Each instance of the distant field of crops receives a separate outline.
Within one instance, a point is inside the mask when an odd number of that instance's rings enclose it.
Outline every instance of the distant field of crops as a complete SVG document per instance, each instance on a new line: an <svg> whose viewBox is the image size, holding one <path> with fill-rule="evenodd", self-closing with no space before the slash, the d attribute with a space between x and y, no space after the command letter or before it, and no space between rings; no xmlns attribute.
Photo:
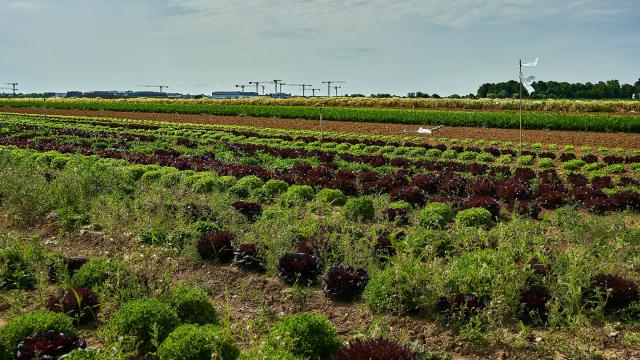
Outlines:
<svg viewBox="0 0 640 360"><path fill-rule="evenodd" d="M343 97L321 98L303 98L299 97L287 99L276 99L264 97L255 98L224 100L216 99L182 100L151 100L155 102L173 103L180 102L214 105L252 105L297 106L315 106L319 104L330 107L356 107L385 108L424 109L475 110L519 110L519 101L514 99L454 99L442 98L438 99L432 98L357 98ZM548 100L523 100L523 110L528 111L612 113L640 113L640 100ZM91 99L73 99L75 101L94 101Z"/></svg>
<svg viewBox="0 0 640 360"><path fill-rule="evenodd" d="M118 111L129 111L237 116L274 117L300 119L318 119L321 111L325 120L423 125L435 125L504 128L519 128L519 119L517 111L508 110L502 111L418 110L378 108L344 107L328 106L334 103L321 102L316 106L290 106L294 99L287 102L273 102L280 105L256 105L258 100L244 100L248 102L257 101L250 104L240 104L240 101L192 100L156 100L146 99L124 100L76 99L49 99L46 103L46 108L64 109ZM625 115L605 113L599 114L582 114L567 112L531 112L527 111L524 116L523 128L534 130L559 130L617 132L640 132L640 115ZM0 106L42 108L45 104L41 99L2 99ZM539 102L526 102L529 106Z"/></svg>

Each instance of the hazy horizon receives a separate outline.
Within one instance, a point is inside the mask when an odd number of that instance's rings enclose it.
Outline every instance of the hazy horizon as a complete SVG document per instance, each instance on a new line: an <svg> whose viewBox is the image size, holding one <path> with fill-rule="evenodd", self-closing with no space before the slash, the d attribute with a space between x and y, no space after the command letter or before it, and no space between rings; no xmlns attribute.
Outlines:
<svg viewBox="0 0 640 360"><path fill-rule="evenodd" d="M325 80L346 80L340 93L388 93L402 95L415 91L445 95L474 93L482 83L515 80L518 59L529 60L539 56L540 65L528 73L544 81L593 82L613 79L632 84L640 77L638 62L640 55L640 0L622 0L520 1L518 5L504 0L447 1L443 0L403 0L391 2L379 0L313 0L304 2L288 0L251 0L240 3L202 0L143 0L132 2L120 0L0 0L0 83L17 81L21 92L115 90L145 90L139 84L169 84L168 91L197 94L221 90L235 90L234 84L281 79L289 83L312 84L326 94ZM300 93L297 88L284 88L286 92Z"/></svg>

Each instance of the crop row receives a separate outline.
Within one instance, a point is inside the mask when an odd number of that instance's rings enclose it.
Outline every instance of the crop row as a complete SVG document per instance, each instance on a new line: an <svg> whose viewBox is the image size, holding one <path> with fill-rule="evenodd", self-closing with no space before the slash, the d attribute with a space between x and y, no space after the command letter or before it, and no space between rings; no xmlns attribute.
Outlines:
<svg viewBox="0 0 640 360"><path fill-rule="evenodd" d="M168 113L203 114L210 115L270 117L316 120L322 115L325 120L360 122L391 123L418 125L437 125L517 129L519 125L518 113L514 111L490 112L431 110L382 109L304 106L258 105L233 105L216 103L115 100L51 100L46 103L47 108L64 109L122 111L134 111ZM640 116L634 115L547 113L528 112L524 114L523 128L530 129L568 130L611 132L640 132ZM11 107L27 107L42 108L44 103L38 100L1 100L0 105Z"/></svg>
<svg viewBox="0 0 640 360"><path fill-rule="evenodd" d="M182 100L174 99L170 100L164 99L137 99L128 101L144 102L149 101L168 103L191 103L211 105L220 104L243 105L313 106L363 108L388 108L450 110L509 110L514 111L519 110L520 102L512 99L447 99L425 98L416 99L398 98L347 98L343 97L321 98L301 98L279 99L262 97L258 98L232 99L219 100L213 99ZM635 113L640 112L640 102L631 100L531 100L527 99L522 102L522 106L525 111L614 113ZM34 100L26 99L4 100L11 104L23 102L29 103ZM96 99L68 99L64 101L85 102L92 102Z"/></svg>
<svg viewBox="0 0 640 360"><path fill-rule="evenodd" d="M553 209L574 201L597 213L638 207L638 192L631 190L640 183L632 177L621 177L616 180L606 175L593 176L590 180L582 174L568 173L564 182L553 168L537 172L527 167L515 168L487 164L444 161L415 161L400 157L390 158L380 155L359 155L316 150L282 149L250 144L222 143L223 147L203 147L190 153L188 148L198 146L187 138L170 139L171 143L183 146L186 150L182 152L171 149L161 143L146 144L153 152L130 151L131 145L121 139L155 141L155 135L123 135L104 137L110 133L102 131L93 134L89 131L71 128L55 128L46 136L37 136L34 125L19 125L25 134L13 132L0 138L0 144L49 151L53 150L65 153L78 153L116 159L123 159L136 164L158 164L183 170L212 171L220 175L237 177L256 176L262 180L281 180L289 184L309 185L317 189L324 188L336 189L349 196L389 193L392 201L402 201L413 206L424 206L428 201L447 203L460 210L477 207L489 209L494 220L500 215L501 203L508 209L522 210L527 214L536 217L541 207ZM623 170L621 163L637 160L637 156L628 158L612 156L604 159ZM577 160L573 154L562 154L570 157L565 163L574 164ZM76 135L76 141L67 141L60 135ZM304 160L312 157L319 159L315 166ZM292 159L295 161L282 163L279 159ZM366 165L353 167L348 164ZM264 158L265 153L273 158Z"/></svg>

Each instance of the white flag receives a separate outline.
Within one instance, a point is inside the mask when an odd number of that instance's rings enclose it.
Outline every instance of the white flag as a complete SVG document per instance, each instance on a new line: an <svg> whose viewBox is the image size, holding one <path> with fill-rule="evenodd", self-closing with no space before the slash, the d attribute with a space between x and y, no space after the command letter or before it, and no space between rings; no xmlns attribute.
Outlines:
<svg viewBox="0 0 640 360"><path fill-rule="evenodd" d="M522 71L522 68L518 68L518 74L520 82L525 88L528 92L530 94L532 94L535 90L532 86L533 82L535 81L535 77L531 76L525 77ZM521 67L533 67L537 66L539 59L537 58L532 62L526 63L521 65Z"/></svg>

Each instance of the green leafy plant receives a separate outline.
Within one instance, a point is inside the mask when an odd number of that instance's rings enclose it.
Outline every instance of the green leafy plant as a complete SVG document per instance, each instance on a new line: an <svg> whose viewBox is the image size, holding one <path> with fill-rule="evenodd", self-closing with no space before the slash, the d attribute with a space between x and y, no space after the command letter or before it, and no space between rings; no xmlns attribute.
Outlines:
<svg viewBox="0 0 640 360"><path fill-rule="evenodd" d="M177 314L169 305L154 299L143 299L130 301L122 305L110 318L104 331L105 340L110 343L119 343L124 352L142 355L155 351L153 344L154 339L160 342L163 341L179 322ZM154 327L156 328L156 335L152 336Z"/></svg>
<svg viewBox="0 0 640 360"><path fill-rule="evenodd" d="M208 324L216 323L216 311L207 294L201 289L192 287L185 284L181 284L173 288L166 297L165 301L176 311L178 317L182 323L197 324L201 325Z"/></svg>
<svg viewBox="0 0 640 360"><path fill-rule="evenodd" d="M180 360L184 359L203 360L234 360L239 357L240 352L239 348L235 345L233 338L217 326L213 325L200 326L192 324L185 324L178 327L170 333L158 348L158 355L161 360Z"/></svg>
<svg viewBox="0 0 640 360"><path fill-rule="evenodd" d="M492 226L492 215L490 211L484 208L469 208L471 209L462 210L456 214L456 223L458 226L469 227L477 227L488 228Z"/></svg>
<svg viewBox="0 0 640 360"><path fill-rule="evenodd" d="M345 218L356 221L361 220L373 220L375 212L373 202L370 198L364 197L352 197L354 198L349 198L342 209L342 213Z"/></svg>
<svg viewBox="0 0 640 360"><path fill-rule="evenodd" d="M426 205L420 212L420 225L426 228L442 228L454 219L455 215L455 211L451 205L444 203L433 202Z"/></svg>
<svg viewBox="0 0 640 360"><path fill-rule="evenodd" d="M284 350L291 353L305 358L312 359L319 358L324 360L330 358L341 346L336 330L326 318L320 314L308 313L304 313L294 316L285 316L270 329L266 342L266 348L272 351L277 350Z"/></svg>
<svg viewBox="0 0 640 360"><path fill-rule="evenodd" d="M58 331L66 335L77 336L77 331L73 324L73 319L66 315L61 313L56 313L46 310L37 310L17 317L13 319L0 329L0 359L14 359L17 345L23 338L51 330Z"/></svg>

